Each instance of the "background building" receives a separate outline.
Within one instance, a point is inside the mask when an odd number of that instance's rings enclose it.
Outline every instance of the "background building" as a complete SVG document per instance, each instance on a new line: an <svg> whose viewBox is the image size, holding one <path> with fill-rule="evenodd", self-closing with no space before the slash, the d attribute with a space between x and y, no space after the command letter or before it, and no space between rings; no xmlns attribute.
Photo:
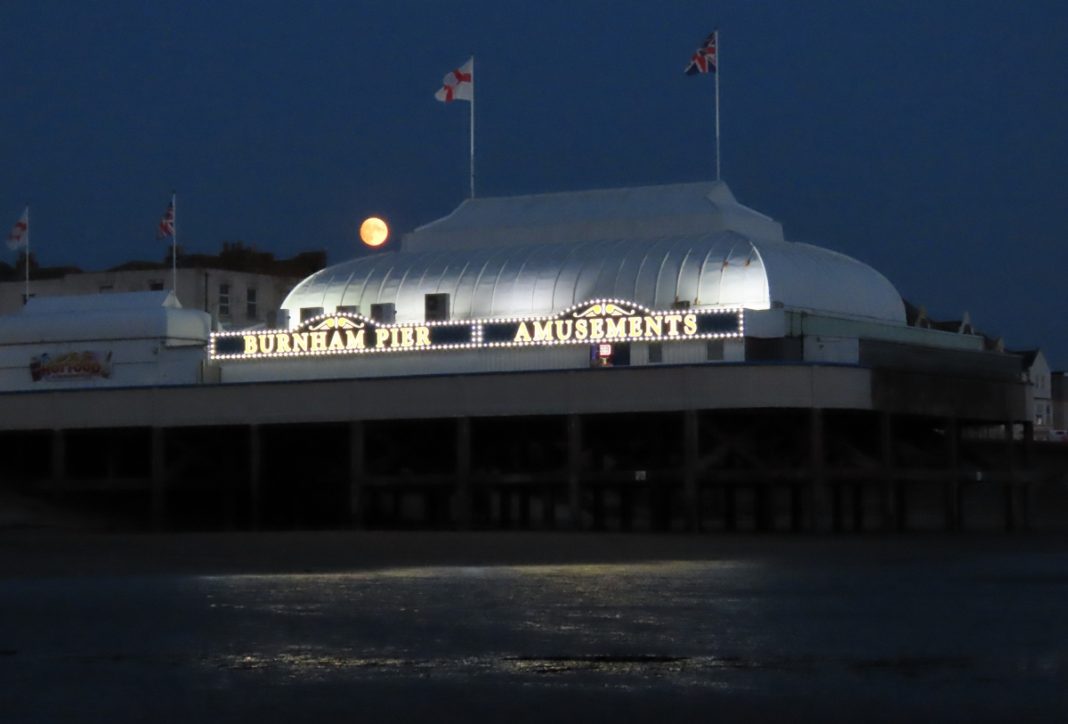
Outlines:
<svg viewBox="0 0 1068 724"><path fill-rule="evenodd" d="M262 252L238 243L225 243L218 255L179 253L176 294L182 308L200 310L210 314L215 328L240 328L275 324L278 307L291 288L305 277L326 265L325 252L304 252L289 259L277 260L271 253ZM36 268L31 254L30 295L38 298L106 293L172 290L173 281L170 257L160 262L132 261L104 271L88 272L72 267ZM23 256L15 267L0 268L0 315L15 312L23 306L25 293Z"/></svg>

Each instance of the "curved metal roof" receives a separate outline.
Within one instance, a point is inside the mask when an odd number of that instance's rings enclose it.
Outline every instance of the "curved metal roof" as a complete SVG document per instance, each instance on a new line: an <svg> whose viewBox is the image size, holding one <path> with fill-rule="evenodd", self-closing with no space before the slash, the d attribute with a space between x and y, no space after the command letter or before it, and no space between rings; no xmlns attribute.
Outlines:
<svg viewBox="0 0 1068 724"><path fill-rule="evenodd" d="M766 310L776 301L787 307L901 323L905 321L903 301L890 282L872 268L847 256L818 247L783 241L779 224L737 203L722 182L467 201L449 216L419 229L405 240L406 250L354 259L319 271L293 289L281 307L290 311L291 325L299 323L301 308L320 308L329 313L339 306L356 306L366 315L374 303L394 303L398 323L424 319L424 294L449 293L454 320L550 314L592 298L623 298L651 308L667 308L677 300L689 300L693 306L727 306ZM516 242L542 238L544 243Z"/></svg>
<svg viewBox="0 0 1068 724"><path fill-rule="evenodd" d="M372 303L394 303L398 322L423 320L425 293L449 293L453 319L485 318L549 314L594 297L627 299L651 308L668 308L676 300L688 300L695 306L735 306L766 310L775 301L789 307L903 323L903 302L893 286L873 269L847 256L813 246L788 242L752 241L730 231L697 237L667 237L654 241L612 240L491 249L388 253L352 260L325 269L299 283L282 304L296 324L301 308L320 307L329 312L340 306L356 306L367 315Z"/></svg>

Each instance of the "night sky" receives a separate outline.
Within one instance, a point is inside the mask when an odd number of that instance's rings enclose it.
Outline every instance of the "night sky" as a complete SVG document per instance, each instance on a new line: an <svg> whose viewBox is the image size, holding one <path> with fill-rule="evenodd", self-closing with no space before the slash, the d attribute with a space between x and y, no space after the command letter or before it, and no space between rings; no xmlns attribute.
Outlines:
<svg viewBox="0 0 1068 724"><path fill-rule="evenodd" d="M1068 192L1068 4L1061 1L995 2L648 1L428 2L50 2L4 2L0 44L3 102L0 106L0 223L10 226L30 203L33 250L42 264L101 269L133 258L162 260L169 249L153 235L172 188L178 190L178 240L188 251L213 252L224 241L240 240L281 256L324 247L333 263L357 254L356 226L367 214L383 215L400 234L449 212L467 193L467 104L440 104L432 98L445 72L476 54L479 195L498 195L702 180L713 176L713 78L683 76L688 57L714 27L720 28L723 175L740 201L783 222L788 237L845 252L878 268L910 300L947 320L968 311L977 327L1017 348L1042 346L1056 368L1067 368Z"/></svg>

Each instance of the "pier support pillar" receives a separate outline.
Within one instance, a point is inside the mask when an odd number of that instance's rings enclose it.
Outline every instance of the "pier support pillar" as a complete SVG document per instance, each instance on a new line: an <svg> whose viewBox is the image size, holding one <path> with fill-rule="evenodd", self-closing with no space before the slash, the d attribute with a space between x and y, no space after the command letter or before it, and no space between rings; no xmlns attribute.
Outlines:
<svg viewBox="0 0 1068 724"><path fill-rule="evenodd" d="M789 487L790 503L790 531L796 534L802 532L804 523L803 506L804 490L802 485L794 484Z"/></svg>
<svg viewBox="0 0 1068 724"><path fill-rule="evenodd" d="M735 532L737 529L737 503L736 486L732 483L728 483L722 487L723 493L724 525L724 529L728 532Z"/></svg>
<svg viewBox="0 0 1068 724"><path fill-rule="evenodd" d="M63 429L53 429L51 435L50 458L50 469L51 495L58 495L66 478L66 437Z"/></svg>
<svg viewBox="0 0 1068 724"><path fill-rule="evenodd" d="M250 425L248 430L249 512L249 527L253 530L258 530L261 525L261 499L262 477L262 444L260 427L256 425Z"/></svg>
<svg viewBox="0 0 1068 724"><path fill-rule="evenodd" d="M684 422L683 488L685 524L686 530L690 532L700 532L700 499L698 483L699 439L698 415L696 410L690 409L683 412Z"/></svg>
<svg viewBox="0 0 1068 724"><path fill-rule="evenodd" d="M864 530L864 514L865 492L865 483L861 481L855 483L851 486L852 494L852 529L854 533L862 533Z"/></svg>
<svg viewBox="0 0 1068 724"><path fill-rule="evenodd" d="M531 492L525 487L518 491L518 517L519 527L524 530L529 530L531 527Z"/></svg>
<svg viewBox="0 0 1068 724"><path fill-rule="evenodd" d="M1012 532L1016 530L1017 509L1016 504L1016 480L1014 454L1014 424L1009 421L1004 424L1005 466L1006 472L1004 486L1004 523L1006 532Z"/></svg>
<svg viewBox="0 0 1068 724"><path fill-rule="evenodd" d="M773 517L772 512L775 489L770 485L758 482L753 488L753 505L754 527L757 532L770 532L773 528Z"/></svg>
<svg viewBox="0 0 1068 724"><path fill-rule="evenodd" d="M634 489L625 486L620 489L620 529L623 531L631 531L633 527L634 501Z"/></svg>
<svg viewBox="0 0 1068 724"><path fill-rule="evenodd" d="M899 507L898 492L894 474L893 433L892 418L889 412L884 411L879 413L879 428L881 467L880 474L882 491L881 502L882 527L885 533L900 530L903 520Z"/></svg>
<svg viewBox="0 0 1068 724"><path fill-rule="evenodd" d="M825 532L833 516L829 508L824 437L824 411L819 408L811 408L809 426L810 471L808 524L811 532Z"/></svg>
<svg viewBox="0 0 1068 724"><path fill-rule="evenodd" d="M1023 422L1023 437L1022 460L1023 479L1020 491L1021 498L1020 503L1020 523L1023 530L1027 531L1031 529L1032 497L1036 483L1034 445L1034 425L1032 421Z"/></svg>
<svg viewBox="0 0 1068 724"><path fill-rule="evenodd" d="M364 494L365 458L364 425L363 421L350 421L348 426L349 448L348 487L349 512L351 525L355 528L363 528L366 523Z"/></svg>
<svg viewBox="0 0 1068 724"><path fill-rule="evenodd" d="M462 529L470 529L473 523L473 496L471 486L471 419L467 417L459 417L456 422L456 480L457 506L456 525Z"/></svg>
<svg viewBox="0 0 1068 724"><path fill-rule="evenodd" d="M835 534L839 534L843 532L843 505L844 485L840 483L836 483L830 486L831 512L831 529Z"/></svg>
<svg viewBox="0 0 1068 724"><path fill-rule="evenodd" d="M150 501L152 528L159 531L165 528L167 521L167 477L165 440L164 429L159 427L152 427L151 432L150 454L151 462Z"/></svg>
<svg viewBox="0 0 1068 724"><path fill-rule="evenodd" d="M605 529L605 506L604 502L605 486L600 484L592 485L591 493L592 501L592 528L596 531L601 531Z"/></svg>
<svg viewBox="0 0 1068 724"><path fill-rule="evenodd" d="M582 502L581 479L582 447L582 429L580 416L576 414L569 414L566 419L567 433L567 467L568 497L570 513L570 528L579 531L582 527Z"/></svg>
<svg viewBox="0 0 1068 724"><path fill-rule="evenodd" d="M947 465L947 475L943 492L946 530L952 532L960 531L961 526L960 491L959 440L960 436L958 419L950 418L946 421L945 434Z"/></svg>
<svg viewBox="0 0 1068 724"><path fill-rule="evenodd" d="M553 530L556 528L556 508L557 490L552 486L547 486L543 489L542 500L544 501L543 506L542 524L546 529Z"/></svg>

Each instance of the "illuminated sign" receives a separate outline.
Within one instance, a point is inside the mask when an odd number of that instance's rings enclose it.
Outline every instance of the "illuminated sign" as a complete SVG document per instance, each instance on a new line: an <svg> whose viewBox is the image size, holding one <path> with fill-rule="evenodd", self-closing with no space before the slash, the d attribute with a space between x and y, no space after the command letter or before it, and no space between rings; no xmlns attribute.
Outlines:
<svg viewBox="0 0 1068 724"><path fill-rule="evenodd" d="M262 330L213 333L211 337L210 356L214 359L268 359L314 356L508 347L677 341L743 336L743 315L741 309L694 309L655 311L621 300L592 300L568 309L555 316L414 323L380 324L360 315L337 313L312 318L293 330Z"/></svg>
<svg viewBox="0 0 1068 724"><path fill-rule="evenodd" d="M46 353L32 358L30 365L30 373L34 382L56 380L94 378L92 377L109 378L111 373L111 352L105 355L92 351L62 353L54 356Z"/></svg>

